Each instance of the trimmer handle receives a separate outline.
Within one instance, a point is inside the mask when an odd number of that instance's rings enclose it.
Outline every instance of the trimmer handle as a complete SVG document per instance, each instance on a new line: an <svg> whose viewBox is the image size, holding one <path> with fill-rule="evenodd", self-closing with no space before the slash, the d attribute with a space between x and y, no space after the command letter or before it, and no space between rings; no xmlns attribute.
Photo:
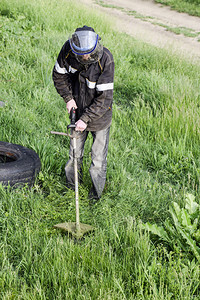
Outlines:
<svg viewBox="0 0 200 300"><path fill-rule="evenodd" d="M76 111L74 107L73 107L70 112L70 118L71 122L67 127L67 133L52 131L51 132L52 134L56 134L65 136L69 136L71 138L78 138L77 134L76 136L75 126L76 128L75 122L76 124ZM72 130L69 130L70 129Z"/></svg>
<svg viewBox="0 0 200 300"><path fill-rule="evenodd" d="M76 127L75 123L76 121L76 111L74 107L73 107L70 112L70 118L71 122L67 127L68 129L72 128L72 129Z"/></svg>

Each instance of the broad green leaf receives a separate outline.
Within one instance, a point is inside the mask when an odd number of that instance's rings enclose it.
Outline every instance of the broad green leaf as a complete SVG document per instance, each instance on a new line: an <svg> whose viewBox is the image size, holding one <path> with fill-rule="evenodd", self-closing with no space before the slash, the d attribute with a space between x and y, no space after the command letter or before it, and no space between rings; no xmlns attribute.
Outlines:
<svg viewBox="0 0 200 300"><path fill-rule="evenodd" d="M186 197L186 206L185 206L188 211L190 214L194 214L199 208L199 204L193 200L195 200L195 199L194 195L190 194L187 194Z"/></svg>
<svg viewBox="0 0 200 300"><path fill-rule="evenodd" d="M196 244L195 240L192 239L190 235L181 228L179 228L179 231L182 236L186 241L189 246L190 246L190 250L191 250L199 262L200 264L200 249Z"/></svg>
<svg viewBox="0 0 200 300"><path fill-rule="evenodd" d="M179 222L181 222L181 210L179 205L175 202L174 203L173 201L172 206L175 212Z"/></svg>
<svg viewBox="0 0 200 300"><path fill-rule="evenodd" d="M159 226L155 224L145 223L147 224L143 224L143 228L152 233L153 234L157 235L158 236L162 239L168 242L169 242L169 238L166 231L165 232L164 228Z"/></svg>
<svg viewBox="0 0 200 300"><path fill-rule="evenodd" d="M165 229L167 232L168 236L170 236L170 238L174 238L177 234L176 228L172 225L170 221L167 219L164 224Z"/></svg>
<svg viewBox="0 0 200 300"><path fill-rule="evenodd" d="M193 230L197 230L198 228L198 226L199 218L196 218L193 222Z"/></svg>
<svg viewBox="0 0 200 300"><path fill-rule="evenodd" d="M200 242L200 229L196 231L193 235L195 239L199 244Z"/></svg>
<svg viewBox="0 0 200 300"><path fill-rule="evenodd" d="M189 229L190 229L191 225L191 221L190 216L186 210L184 209L182 209L181 212L181 218L182 220L181 225Z"/></svg>
<svg viewBox="0 0 200 300"><path fill-rule="evenodd" d="M173 219L175 227L178 228L176 227L180 224L181 220L181 215L178 217L176 212L174 208L175 207L170 206L169 209L171 215ZM180 217L180 222L179 220ZM173 204L174 206L174 203Z"/></svg>
<svg viewBox="0 0 200 300"><path fill-rule="evenodd" d="M176 228L175 226L171 224L171 222L167 219L164 224L165 228L166 231L169 237L169 243L175 250L177 247L177 245L179 249L181 249L185 250L182 244L182 242L180 238L180 234L177 230L178 224Z"/></svg>

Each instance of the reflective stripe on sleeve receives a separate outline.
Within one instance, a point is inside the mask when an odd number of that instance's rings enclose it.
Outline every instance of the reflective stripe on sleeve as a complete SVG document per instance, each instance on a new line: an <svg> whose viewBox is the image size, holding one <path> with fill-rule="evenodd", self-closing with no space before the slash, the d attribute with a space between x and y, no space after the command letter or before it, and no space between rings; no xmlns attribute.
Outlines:
<svg viewBox="0 0 200 300"><path fill-rule="evenodd" d="M69 66L69 72L73 73L77 72L77 69L73 68L74 67Z"/></svg>
<svg viewBox="0 0 200 300"><path fill-rule="evenodd" d="M101 91L112 90L114 88L114 84L112 83L108 83L104 84L100 84L96 85L96 89L97 91Z"/></svg>
<svg viewBox="0 0 200 300"><path fill-rule="evenodd" d="M73 73L77 72L77 69L74 68L69 65L69 72L67 70L64 66L64 68L61 68L58 62L59 61L56 61L55 68L57 72L61 74L65 74L70 73L68 72Z"/></svg>
<svg viewBox="0 0 200 300"><path fill-rule="evenodd" d="M58 62L59 61L56 61L55 68L58 73L63 74L67 74L68 73L66 69L67 68L61 68Z"/></svg>
<svg viewBox="0 0 200 300"><path fill-rule="evenodd" d="M86 81L87 85L90 89L94 89L96 85L96 82L93 82L89 81L86 77Z"/></svg>

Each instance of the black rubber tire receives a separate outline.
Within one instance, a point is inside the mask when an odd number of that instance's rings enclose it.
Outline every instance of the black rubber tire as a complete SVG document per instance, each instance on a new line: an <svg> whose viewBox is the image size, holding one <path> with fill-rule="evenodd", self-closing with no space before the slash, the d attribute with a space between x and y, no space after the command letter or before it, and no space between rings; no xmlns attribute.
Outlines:
<svg viewBox="0 0 200 300"><path fill-rule="evenodd" d="M41 163L39 157L36 152L20 145L4 142L0 142L0 183L5 186L19 186L27 184L31 186L34 184L36 176L39 172L41 167Z"/></svg>

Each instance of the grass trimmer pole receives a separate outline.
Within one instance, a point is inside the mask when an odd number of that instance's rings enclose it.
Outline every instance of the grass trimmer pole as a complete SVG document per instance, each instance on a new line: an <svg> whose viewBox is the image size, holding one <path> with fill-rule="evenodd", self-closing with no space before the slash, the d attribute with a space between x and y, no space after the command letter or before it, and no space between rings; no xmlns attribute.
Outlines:
<svg viewBox="0 0 200 300"><path fill-rule="evenodd" d="M94 230L94 229L91 225L80 223L79 216L79 201L78 180L78 172L77 155L76 151L77 147L76 143L77 141L77 134L75 130L76 126L75 108L71 108L70 116L71 124L67 126L67 133L59 132L55 131L51 131L51 133L59 135L69 136L72 140L73 152L74 172L75 193L75 197L76 217L76 222L67 222L54 225L55 228L60 229L71 234L71 235L77 239L81 238L83 235L89 232ZM71 131L69 134L69 130Z"/></svg>
<svg viewBox="0 0 200 300"><path fill-rule="evenodd" d="M73 138L73 151L74 167L74 171L75 187L75 198L76 214L76 230L78 236L80 233L80 228L79 211L79 199L78 182L78 170L77 165L76 148L76 138Z"/></svg>

